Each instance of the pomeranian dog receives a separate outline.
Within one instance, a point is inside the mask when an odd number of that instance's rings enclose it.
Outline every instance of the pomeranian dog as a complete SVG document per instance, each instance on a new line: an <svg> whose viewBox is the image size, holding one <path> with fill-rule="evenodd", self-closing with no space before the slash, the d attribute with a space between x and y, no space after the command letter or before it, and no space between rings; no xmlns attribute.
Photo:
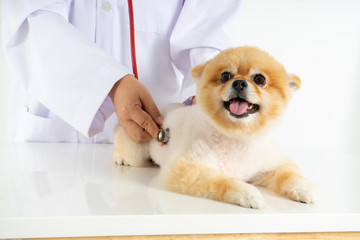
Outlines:
<svg viewBox="0 0 360 240"><path fill-rule="evenodd" d="M265 203L260 191L254 186L262 186L290 199L305 203L313 203L315 199L315 191L312 183L302 176L297 165L279 149L267 134L281 118L294 92L300 88L301 82L297 75L287 73L283 66L267 53L255 47L240 47L223 51L211 60L194 68L191 74L197 85L196 105L186 106L175 104L167 106L162 110L164 119L162 128L168 132L170 137L168 142L163 147L153 140L143 143L136 143L130 140L120 126L115 127L115 138L113 154L113 162L120 164L141 167L150 166L150 159L161 167L161 179L166 189L188 195L236 204L244 207L260 209L265 207Z"/></svg>

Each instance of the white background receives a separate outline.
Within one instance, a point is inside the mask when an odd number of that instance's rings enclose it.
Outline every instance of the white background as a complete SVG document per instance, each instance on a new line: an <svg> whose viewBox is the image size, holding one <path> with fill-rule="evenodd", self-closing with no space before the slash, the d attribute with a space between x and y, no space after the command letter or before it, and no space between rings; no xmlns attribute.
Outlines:
<svg viewBox="0 0 360 240"><path fill-rule="evenodd" d="M296 74L301 78L303 83L302 87L295 95L281 124L274 133L279 142L287 148L320 148L360 156L360 22L360 1L352 0L339 1L283 0L270 1L262 0L244 0L242 11L242 22L228 30L232 32L234 38L239 45L250 45L257 46L267 51L282 63L288 71ZM4 59L2 47L0 53L0 143L6 142L7 122L7 102L8 90L11 79L11 74Z"/></svg>
<svg viewBox="0 0 360 240"><path fill-rule="evenodd" d="M4 143L7 139L7 104L8 92L11 79L11 74L7 64L5 60L3 52L2 35L2 25L3 23L1 17L0 32L0 37L1 35L0 42L1 45L0 50L0 144ZM2 6L0 1L0 18L1 16L2 11Z"/></svg>

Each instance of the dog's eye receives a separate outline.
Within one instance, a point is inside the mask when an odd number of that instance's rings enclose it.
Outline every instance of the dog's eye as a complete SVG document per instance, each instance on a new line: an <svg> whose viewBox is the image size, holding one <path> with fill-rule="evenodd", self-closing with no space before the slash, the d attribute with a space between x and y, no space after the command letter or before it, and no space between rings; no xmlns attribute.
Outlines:
<svg viewBox="0 0 360 240"><path fill-rule="evenodd" d="M222 73L221 76L221 81L220 79L221 83L224 83L228 81L232 78L232 74L230 72L226 71Z"/></svg>
<svg viewBox="0 0 360 240"><path fill-rule="evenodd" d="M258 85L261 86L265 86L266 82L266 78L261 74L257 74L253 77L253 81Z"/></svg>

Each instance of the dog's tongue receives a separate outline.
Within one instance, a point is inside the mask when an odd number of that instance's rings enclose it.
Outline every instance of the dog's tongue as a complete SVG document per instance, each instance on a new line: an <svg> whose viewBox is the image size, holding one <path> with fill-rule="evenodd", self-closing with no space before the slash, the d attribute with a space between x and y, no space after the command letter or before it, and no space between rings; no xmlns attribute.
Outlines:
<svg viewBox="0 0 360 240"><path fill-rule="evenodd" d="M247 109L249 105L250 104L246 101L238 99L234 99L230 105L229 107L231 112L234 114L239 115L241 115L246 112Z"/></svg>

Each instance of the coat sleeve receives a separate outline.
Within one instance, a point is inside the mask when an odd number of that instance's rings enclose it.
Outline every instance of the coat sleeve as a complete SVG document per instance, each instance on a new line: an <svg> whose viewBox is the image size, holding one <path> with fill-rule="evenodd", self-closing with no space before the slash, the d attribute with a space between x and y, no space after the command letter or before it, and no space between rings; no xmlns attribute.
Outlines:
<svg viewBox="0 0 360 240"><path fill-rule="evenodd" d="M190 96L195 95L196 89L190 74L193 67L206 61L218 54L220 51L230 47L234 47L236 43L233 41L232 34L240 20L240 0L228 0L224 1L212 0L205 1L201 0L186 0L181 11L178 19L176 23L170 39L171 56L175 66L181 71L184 76L182 87L182 98L185 99Z"/></svg>
<svg viewBox="0 0 360 240"><path fill-rule="evenodd" d="M14 81L19 81L24 88L39 102L85 136L92 136L102 131L106 120L114 112L111 100L107 96L115 82L131 72L112 57L93 43L67 21L67 6L63 1L47 0L40 1L34 0L24 0L22 4L15 4L21 1L3 1L8 4L2 7L8 10L3 12L5 52L12 72Z"/></svg>

